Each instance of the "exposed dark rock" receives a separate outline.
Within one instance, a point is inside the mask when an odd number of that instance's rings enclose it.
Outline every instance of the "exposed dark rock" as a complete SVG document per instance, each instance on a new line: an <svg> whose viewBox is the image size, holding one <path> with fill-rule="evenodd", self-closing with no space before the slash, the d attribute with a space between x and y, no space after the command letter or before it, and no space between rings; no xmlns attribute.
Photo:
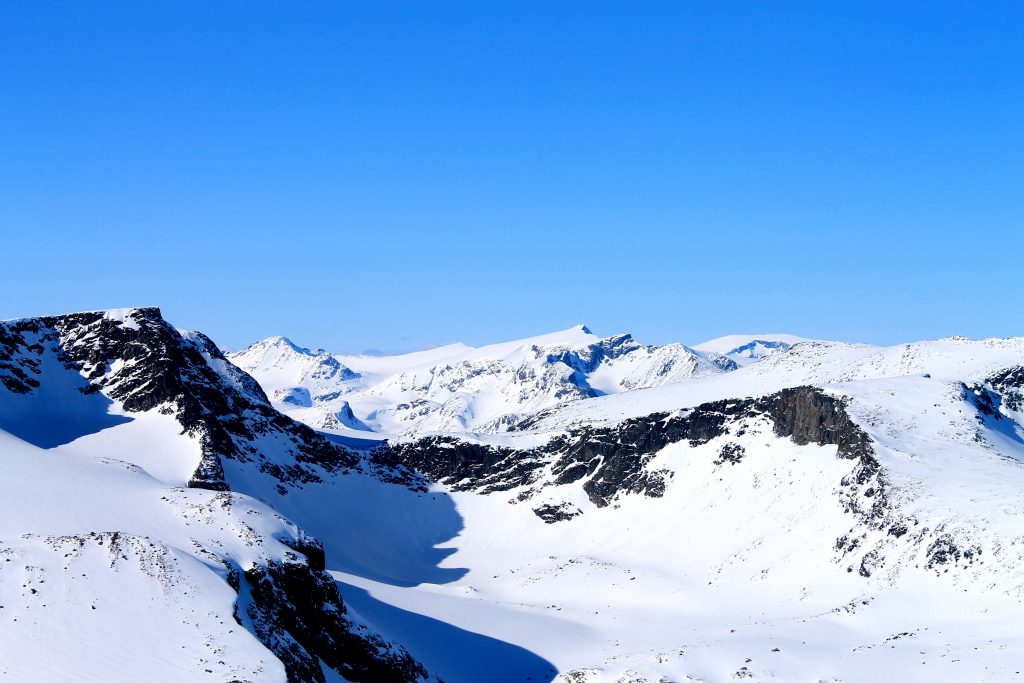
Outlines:
<svg viewBox="0 0 1024 683"><path fill-rule="evenodd" d="M1015 366L996 373L986 379L986 383L994 389L1002 398L1003 403L1008 409L1016 411L1024 411L1024 366Z"/></svg>
<svg viewBox="0 0 1024 683"><path fill-rule="evenodd" d="M723 445L719 452L719 458L713 462L717 465L727 463L734 465L739 463L743 458L745 454L745 450L741 445L731 442Z"/></svg>
<svg viewBox="0 0 1024 683"><path fill-rule="evenodd" d="M545 504L533 509L535 514L547 523L554 523L560 521L566 521L582 514L582 511L568 503L558 504Z"/></svg>
<svg viewBox="0 0 1024 683"><path fill-rule="evenodd" d="M970 386L960 383L961 396L972 405L978 412L977 420L984 425L985 417L998 421L1004 418L999 408L1002 403L1002 396L982 383Z"/></svg>
<svg viewBox="0 0 1024 683"><path fill-rule="evenodd" d="M0 381L9 392L20 394L26 394L39 386L38 376L40 372L39 367L41 360L42 347L36 341L39 334L39 327L34 320L17 320L0 324Z"/></svg>
<svg viewBox="0 0 1024 683"><path fill-rule="evenodd" d="M986 442L984 427L991 429L1019 442L1023 441L1024 429L1020 415L1024 406L1024 367L1016 366L994 374L982 382L970 386L960 383L961 397L974 408L979 427L975 435L975 440L982 443Z"/></svg>
<svg viewBox="0 0 1024 683"><path fill-rule="evenodd" d="M434 480L448 484L455 490L477 490L486 493L508 490L534 481L544 464L535 451L526 451L471 442L448 436L431 436L414 441L387 445L370 453L374 462L387 467L411 467L425 474Z"/></svg>
<svg viewBox="0 0 1024 683"><path fill-rule="evenodd" d="M329 574L296 557L284 561L255 566L244 572L245 611L256 635L285 665L289 683L322 683L325 679L320 662L356 683L411 683L428 678L425 669L403 649L356 625L350 620L336 584Z"/></svg>
<svg viewBox="0 0 1024 683"><path fill-rule="evenodd" d="M775 432L778 436L789 437L798 444L838 445L838 457L862 460L866 458L874 460L869 437L853 421L845 409L844 400L829 395L813 387L804 386L783 390L758 401L773 420Z"/></svg>
<svg viewBox="0 0 1024 683"><path fill-rule="evenodd" d="M972 546L968 548L962 548L949 533L939 536L930 544L925 553L927 559L926 568L939 570L941 565L973 564L974 560L983 553L981 546Z"/></svg>
<svg viewBox="0 0 1024 683"><path fill-rule="evenodd" d="M549 363L562 362L582 373L592 373L603 361L617 358L640 347L629 334L623 334L610 337L580 349L568 349L556 354L549 354L547 358Z"/></svg>
<svg viewBox="0 0 1024 683"><path fill-rule="evenodd" d="M861 560L858 570L859 575L865 578L869 578L875 570L881 567L884 559L877 550L873 550L864 554Z"/></svg>
<svg viewBox="0 0 1024 683"><path fill-rule="evenodd" d="M470 442L453 437L433 437L383 447L372 454L376 462L389 466L407 465L456 490L501 491L536 484L549 465L555 486L581 481L590 500L599 507L608 506L616 496L632 493L658 497L665 493L665 472L650 470L650 462L664 446L683 441L695 446L724 435L733 427L741 434L745 421L768 418L778 436L791 438L798 444L838 445L838 457L857 461L851 475L842 481L849 500L869 482L874 482L867 511L849 501L846 508L880 521L888 505L884 483L879 476L880 467L867 436L849 417L844 402L811 386L786 389L766 397L716 401L675 413L657 413L624 421L612 427L581 427L555 437L541 448L520 450ZM721 462L738 462L744 454L738 444L726 444L720 454Z"/></svg>

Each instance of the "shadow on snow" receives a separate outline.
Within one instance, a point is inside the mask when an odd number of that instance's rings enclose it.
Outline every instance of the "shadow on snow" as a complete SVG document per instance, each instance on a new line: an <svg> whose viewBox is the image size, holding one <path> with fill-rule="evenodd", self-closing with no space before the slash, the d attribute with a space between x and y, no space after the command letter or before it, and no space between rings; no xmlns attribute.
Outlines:
<svg viewBox="0 0 1024 683"><path fill-rule="evenodd" d="M109 413L114 404L111 399L94 390L86 379L75 370L68 368L48 357L42 366L39 386L24 394L9 392L0 382L0 429L40 448L52 448L69 443L81 437L131 421L131 417Z"/></svg>
<svg viewBox="0 0 1024 683"><path fill-rule="evenodd" d="M557 674L553 664L522 647L481 634L468 631L436 619L390 605L373 597L365 590L338 580L338 585L346 604L373 627L403 645L431 671L437 672L448 683L522 683L526 681L545 683L552 681Z"/></svg>

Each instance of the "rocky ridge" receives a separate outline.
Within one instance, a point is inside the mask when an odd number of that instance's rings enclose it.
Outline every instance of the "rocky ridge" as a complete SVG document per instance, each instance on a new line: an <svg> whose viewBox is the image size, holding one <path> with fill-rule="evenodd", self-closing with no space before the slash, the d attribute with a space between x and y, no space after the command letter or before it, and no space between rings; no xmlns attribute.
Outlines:
<svg viewBox="0 0 1024 683"><path fill-rule="evenodd" d="M184 437L198 442L202 458L184 486L209 490L217 497L198 508L206 519L229 519L242 494L230 492L232 479L227 467L268 479L280 495L339 474L357 471L386 480L401 480L414 487L418 479L405 468L369 469L356 454L275 410L256 381L227 361L213 342L202 334L180 332L167 323L156 308L101 311L0 322L0 391L8 392L8 406L55 385L74 381L76 385L60 398L67 405L101 394L127 415L153 413L171 416L180 426ZM323 546L318 541L297 529L294 536L275 539L294 549L280 558L265 553L242 565L216 551L199 550L204 558L223 567L224 578L238 594L235 618L253 632L283 663L290 683L325 681L320 662L355 682L386 681L409 683L429 679L427 672L405 650L350 620L334 579L325 571ZM91 537L67 537L82 545L94 537L111 547L134 542L132 535L114 531ZM240 523L249 544L271 544L245 523Z"/></svg>

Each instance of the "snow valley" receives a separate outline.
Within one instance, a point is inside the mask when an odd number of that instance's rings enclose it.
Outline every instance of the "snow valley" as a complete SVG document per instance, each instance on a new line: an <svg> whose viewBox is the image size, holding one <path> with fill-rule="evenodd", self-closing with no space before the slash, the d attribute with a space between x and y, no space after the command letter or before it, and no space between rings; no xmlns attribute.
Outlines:
<svg viewBox="0 0 1024 683"><path fill-rule="evenodd" d="M766 334L732 336L697 344L644 345L627 334L600 338L585 327L479 348L459 344L398 356L348 356L304 348L278 336L226 355L204 334L176 329L153 307L12 320L0 323L0 455L5 467L0 503L0 678L15 681L118 680L183 681L391 681L617 683L705 681L1001 681L1021 679L1024 559L1024 338L936 340L885 347Z"/></svg>

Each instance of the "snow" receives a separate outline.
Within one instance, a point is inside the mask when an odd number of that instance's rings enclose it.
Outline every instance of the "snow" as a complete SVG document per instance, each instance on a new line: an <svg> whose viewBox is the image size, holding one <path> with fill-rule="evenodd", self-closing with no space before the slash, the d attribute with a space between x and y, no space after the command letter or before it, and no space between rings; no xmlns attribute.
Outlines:
<svg viewBox="0 0 1024 683"><path fill-rule="evenodd" d="M153 411L147 413L133 414L128 422L117 429L107 429L84 435L61 447L61 453L80 455L104 453L115 454L139 468L158 481L169 486L185 486L201 460L201 450L198 442L181 436L181 427L172 416Z"/></svg>
<svg viewBox="0 0 1024 683"><path fill-rule="evenodd" d="M558 347L565 346L569 347L584 346L596 342L600 339L590 331L586 326L581 324L561 331L513 341L483 346L469 352L463 357L467 359L490 360L509 359L516 357L522 357L526 349L533 347Z"/></svg>
<svg viewBox="0 0 1024 683"><path fill-rule="evenodd" d="M659 465L674 469L673 481L664 499L632 497L613 508L591 509L571 521L546 526L524 506L508 505L509 495L451 494L465 527L439 548L455 550L440 563L458 578L441 582L429 575L416 587L349 572L337 574L346 597L367 621L406 644L411 651L450 682L522 680L531 675L542 680L549 666L561 672L592 670L591 681L618 681L629 672L646 680L729 680L746 665L756 680L874 680L896 676L903 680L958 680L987 670L992 680L1005 680L1017 670L1021 645L1011 615L1020 613L1019 600L1006 601L1007 582L990 591L973 576L957 580L909 568L907 576L891 584L884 576L870 583L838 561L832 544L851 524L832 492L850 464L833 457L834 447L799 446L761 434L741 439L751 455L738 465L714 466L715 443L693 449L679 443L659 454ZM479 642L481 657L449 644Z"/></svg>
<svg viewBox="0 0 1024 683"><path fill-rule="evenodd" d="M869 437L884 478L890 509L884 525L869 523L849 509L872 498L845 483L859 463L838 457L836 446L800 445L777 436L767 418L755 416L706 443L675 442L653 454L646 470L666 473L663 497L624 493L598 508L577 483L557 485L547 469L545 487L484 494L435 486L426 492L383 481L367 471L347 470L279 492L265 472L233 459L223 463L234 494L182 488L199 459L199 443L161 410L129 414L104 393L82 394L85 378L44 355L35 392L0 392L0 676L14 680L285 680L282 664L233 618L236 595L226 581L226 569L282 557L301 529L320 538L353 618L394 639L448 683L539 681L622 683L626 681L906 681L1015 680L1024 651L1019 625L1024 612L1024 433L1017 412L1001 403L1002 417L980 412L972 387L1004 368L1024 365L1024 339L946 339L885 347L756 335L724 338L709 346L640 346L583 368L594 348L616 349L622 338L598 338L581 326L555 334L475 349L460 345L394 357L337 356L272 338L231 357L254 372L271 398L308 394L309 406L279 401L275 405L311 423L345 403L376 432L337 425L335 438L370 440L395 433L408 440L435 431L482 443L535 448L566 429L691 408L708 401L764 395L808 383L845 400L850 416ZM756 340L793 344L727 372L710 353L730 353ZM547 525L531 509L543 502L570 502L582 515ZM494 419L509 415L534 417L526 431L491 429ZM265 454L288 453L282 436L268 433L253 442ZM232 386L247 391L244 375L220 360L216 371ZM430 409L412 421L400 420L397 405L418 400ZM958 559L934 564L937 542L957 547ZM726 443L744 448L736 463L720 458ZM555 394L572 386L593 392L567 401Z"/></svg>
<svg viewBox="0 0 1024 683"><path fill-rule="evenodd" d="M722 336L693 346L697 350L717 353L725 355L738 348L756 341L781 342L791 346L801 342L812 340L790 334L766 333L764 334L743 334Z"/></svg>
<svg viewBox="0 0 1024 683"><path fill-rule="evenodd" d="M728 438L745 446L748 455L738 465L714 464L720 441L694 447L677 443L661 451L650 467L673 472L664 498L625 497L612 507L596 509L574 491L550 494L585 508L583 516L547 526L525 505L514 505L516 490L498 494L448 493L463 523L426 537L452 536L435 547L452 551L438 565L448 576L426 572L416 586L407 574L398 582L335 563L344 593L365 619L402 642L449 681L545 679L549 666L587 681L729 680L747 675L754 680L1009 680L1016 677L1024 644L1014 625L1021 615L1024 584L1024 506L1018 494L1024 484L1024 435L1019 428L996 430L980 425L975 409L963 398L961 382L978 381L996 369L1024 363L1024 339L948 340L884 348L836 343L811 344L740 370L668 386L577 402L560 408L577 422L610 422L659 410L674 410L722 397L761 394L814 381L849 399L852 414L871 437L891 487L896 513L912 527L902 540L862 526L843 509L836 491L853 464L835 457L835 447L798 446L761 428ZM954 568L927 568L926 549L943 535L982 550L980 562ZM849 556L835 550L836 539L850 533L864 534L862 551ZM876 548L884 560L867 579L856 570L861 557ZM441 643L477 643L485 655L476 658ZM539 431L568 425L564 417L559 424L542 424L531 435L507 435L505 442L538 438ZM389 534L363 519L373 536ZM350 538L339 547L359 548Z"/></svg>
<svg viewBox="0 0 1024 683"><path fill-rule="evenodd" d="M138 329L135 326L135 321L131 319L132 314L144 307L127 307L123 308L97 309L84 310L70 313L64 312L60 315L73 315L93 313L102 313L106 319L114 321L133 329ZM0 319L1 323L11 323L21 321L38 319L35 317L22 317L20 318Z"/></svg>
<svg viewBox="0 0 1024 683"><path fill-rule="evenodd" d="M793 345L811 340L787 334L764 334L762 335L731 335L711 340L694 347L700 351L710 353L718 353L742 366L771 355L788 351Z"/></svg>
<svg viewBox="0 0 1024 683"><path fill-rule="evenodd" d="M12 680L52 681L83 680L206 680L208 669L216 680L284 681L284 670L279 661L233 618L235 594L224 579L225 569L216 558L228 558L244 567L260 555L280 557L288 549L274 538L292 537L296 530L265 506L242 496L166 486L141 470L115 458L122 453L99 442L41 450L5 432L0 432L0 455L6 475L0 480L0 607L0 674ZM150 437L153 445L166 436L159 427Z"/></svg>
<svg viewBox="0 0 1024 683"><path fill-rule="evenodd" d="M89 384L77 371L67 369L54 354L45 354L38 367L42 381L39 387L29 394L19 394L0 390L0 428L42 447L51 447L70 442L82 435L129 421L130 417L120 414L113 402L100 393L86 394L82 392ZM39 344L37 335L29 335L27 342Z"/></svg>
<svg viewBox="0 0 1024 683"><path fill-rule="evenodd" d="M109 309L104 311L104 318L108 320L114 321L119 323L126 328L136 330L140 329L137 322L133 317L133 313L138 309L132 308L120 308L118 309Z"/></svg>
<svg viewBox="0 0 1024 683"><path fill-rule="evenodd" d="M574 403L556 407L535 424L534 429L541 431L559 430L575 424L590 423L611 423L656 412L669 412L716 400L769 394L784 388L805 385L825 386L842 382L904 376L930 374L932 379L968 383L981 380L1000 369L1024 364L1024 338L928 341L886 347L838 342L807 342L795 345L787 353L770 356L733 372L698 377L691 380L591 399L582 403Z"/></svg>
<svg viewBox="0 0 1024 683"><path fill-rule="evenodd" d="M282 337L269 338L228 356L231 361L256 378L279 410L320 430L344 435L350 430L367 430L386 436L419 434L435 431L504 431L526 416L552 406L595 396L680 381L725 370L730 361L677 344L643 347L626 334L601 339L583 325L554 333L476 348L460 344L391 357L348 356L303 350Z"/></svg>

